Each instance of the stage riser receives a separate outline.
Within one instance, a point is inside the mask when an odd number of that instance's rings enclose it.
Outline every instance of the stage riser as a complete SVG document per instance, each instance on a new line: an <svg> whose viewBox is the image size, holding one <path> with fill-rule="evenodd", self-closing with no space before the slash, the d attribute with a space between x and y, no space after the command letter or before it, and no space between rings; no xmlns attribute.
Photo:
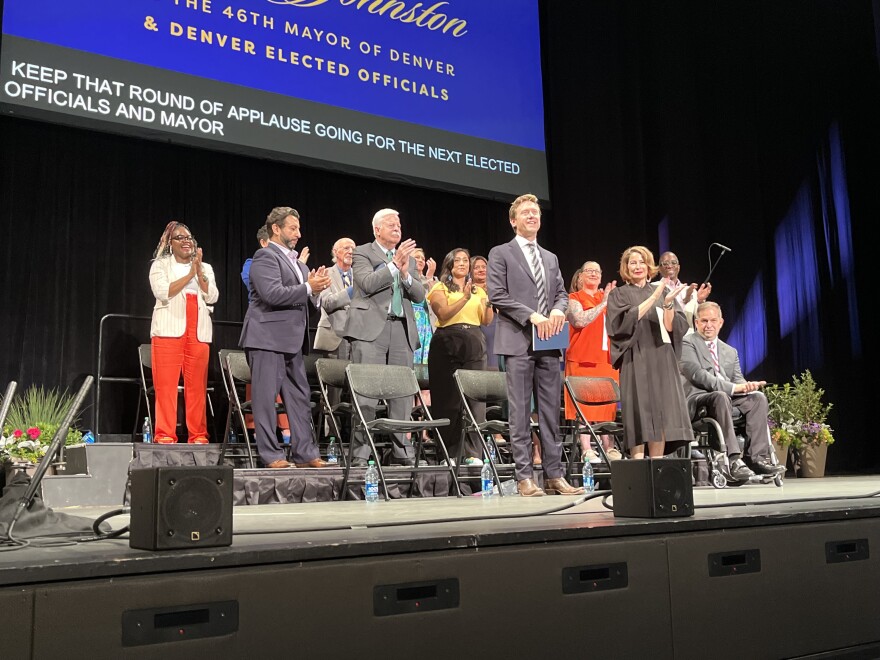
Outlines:
<svg viewBox="0 0 880 660"><path fill-rule="evenodd" d="M726 629L723 612L738 613L739 628L727 644L715 644L711 654L713 660L744 657L738 644L743 639L765 657L788 657L880 640L880 522L874 520L785 525L759 530L750 529L674 536L668 540L673 629L678 657L697 658L706 652L706 633ZM758 550L761 570L753 572L739 564L737 574L713 577L709 575L709 555L727 557L729 570L750 550ZM841 542L867 541L868 559L827 563L826 542L840 548Z"/></svg>
<svg viewBox="0 0 880 660"><path fill-rule="evenodd" d="M40 485L42 496L46 506L53 508L75 506L122 506L125 494L129 467L133 454L133 443L117 443L104 442L69 447L65 449L66 471L62 474L45 476Z"/></svg>
<svg viewBox="0 0 880 660"><path fill-rule="evenodd" d="M663 658L786 657L879 642L880 520L807 524L604 540L560 542L232 569L205 570L29 587L34 609L34 658L64 657L73 649L88 649L92 657L235 658L252 657L254 653L314 658L365 657L453 657L464 652L486 658L539 657L562 651L577 657L638 657ZM238 632L220 637L123 648L121 619L126 611L237 601L239 612ZM423 586L456 579L460 598L456 608L376 617L373 589L393 585ZM563 594L563 574L566 569L603 566L625 563L629 579L625 587L590 593ZM761 573L709 579L708 554L757 549L761 558ZM862 562L826 564L825 542L867 538L872 555ZM736 627L731 629L722 612L736 613ZM0 591L0 603L9 603L10 591Z"/></svg>
<svg viewBox="0 0 880 660"><path fill-rule="evenodd" d="M0 591L0 612L4 612L4 619L2 639L0 643L0 657L14 659L32 657L32 623L34 600L34 592L30 589L22 589L9 588Z"/></svg>

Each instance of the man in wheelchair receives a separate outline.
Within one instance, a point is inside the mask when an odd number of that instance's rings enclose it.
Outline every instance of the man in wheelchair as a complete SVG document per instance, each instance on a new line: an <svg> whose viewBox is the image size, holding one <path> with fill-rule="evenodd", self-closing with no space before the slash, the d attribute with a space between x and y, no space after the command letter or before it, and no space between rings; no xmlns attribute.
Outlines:
<svg viewBox="0 0 880 660"><path fill-rule="evenodd" d="M696 334L686 335L683 339L680 367L688 408L692 419L696 419L698 410L705 406L707 416L714 418L721 427L728 457L729 473L724 476L736 482L745 482L755 475L773 477L784 473L786 467L776 464L772 459L768 424L768 404L766 396L758 390L765 385L766 381L747 381L742 374L737 350L719 339L718 334L724 323L720 307L716 302L706 301L697 306L695 317ZM734 429L733 413L735 408L744 416L747 441L742 451Z"/></svg>

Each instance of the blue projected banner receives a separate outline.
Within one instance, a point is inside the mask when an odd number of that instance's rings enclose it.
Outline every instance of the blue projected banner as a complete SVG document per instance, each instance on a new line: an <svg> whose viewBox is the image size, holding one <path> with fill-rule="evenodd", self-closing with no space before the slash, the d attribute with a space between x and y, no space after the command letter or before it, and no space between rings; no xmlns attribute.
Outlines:
<svg viewBox="0 0 880 660"><path fill-rule="evenodd" d="M244 0L234 3L211 0L5 0L0 58L0 103L7 112L154 137L491 196L531 193L548 198L537 0Z"/></svg>

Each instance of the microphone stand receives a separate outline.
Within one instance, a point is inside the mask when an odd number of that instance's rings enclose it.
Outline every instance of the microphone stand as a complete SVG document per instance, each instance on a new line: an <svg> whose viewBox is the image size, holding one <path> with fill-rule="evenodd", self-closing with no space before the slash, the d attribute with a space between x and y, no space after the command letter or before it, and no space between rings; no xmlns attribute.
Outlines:
<svg viewBox="0 0 880 660"><path fill-rule="evenodd" d="M30 506L43 477L54 457L65 442L68 430L79 410L94 380L93 376L87 375L84 382L72 403L68 412L54 436L46 453L39 463L25 493L20 499L16 510L8 526L6 536L8 540L12 540L12 529L25 510Z"/></svg>
<svg viewBox="0 0 880 660"><path fill-rule="evenodd" d="M711 248L714 243L709 246L709 260L710 268L708 273L706 277L700 286L702 286L709 282L712 274L720 261L723 257L729 250L724 248L720 248L722 249L721 253L714 263L712 263L711 254Z"/></svg>
<svg viewBox="0 0 880 660"><path fill-rule="evenodd" d="M2 405L0 405L0 434L2 434L3 427L11 405L12 399L17 387L17 381L11 381L8 386L2 401Z"/></svg>

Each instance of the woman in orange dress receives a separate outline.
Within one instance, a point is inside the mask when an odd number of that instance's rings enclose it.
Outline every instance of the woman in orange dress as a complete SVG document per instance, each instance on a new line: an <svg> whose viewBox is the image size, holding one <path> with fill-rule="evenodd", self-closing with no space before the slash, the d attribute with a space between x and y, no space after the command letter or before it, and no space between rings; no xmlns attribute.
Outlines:
<svg viewBox="0 0 880 660"><path fill-rule="evenodd" d="M587 260L577 272L572 282L567 313L570 337L569 346L565 353L565 376L611 377L618 383L618 371L611 366L609 339L605 329L606 299L609 292L616 287L616 281L609 282L601 289L602 272L599 263ZM602 407L593 406L580 408L589 422L614 421L617 415L617 405L611 404ZM584 458L594 464L601 461L598 455L590 446L590 436L585 433L579 436ZM613 437L600 436L609 459L616 460L622 457L613 444ZM575 403L565 390L566 419L576 419Z"/></svg>

